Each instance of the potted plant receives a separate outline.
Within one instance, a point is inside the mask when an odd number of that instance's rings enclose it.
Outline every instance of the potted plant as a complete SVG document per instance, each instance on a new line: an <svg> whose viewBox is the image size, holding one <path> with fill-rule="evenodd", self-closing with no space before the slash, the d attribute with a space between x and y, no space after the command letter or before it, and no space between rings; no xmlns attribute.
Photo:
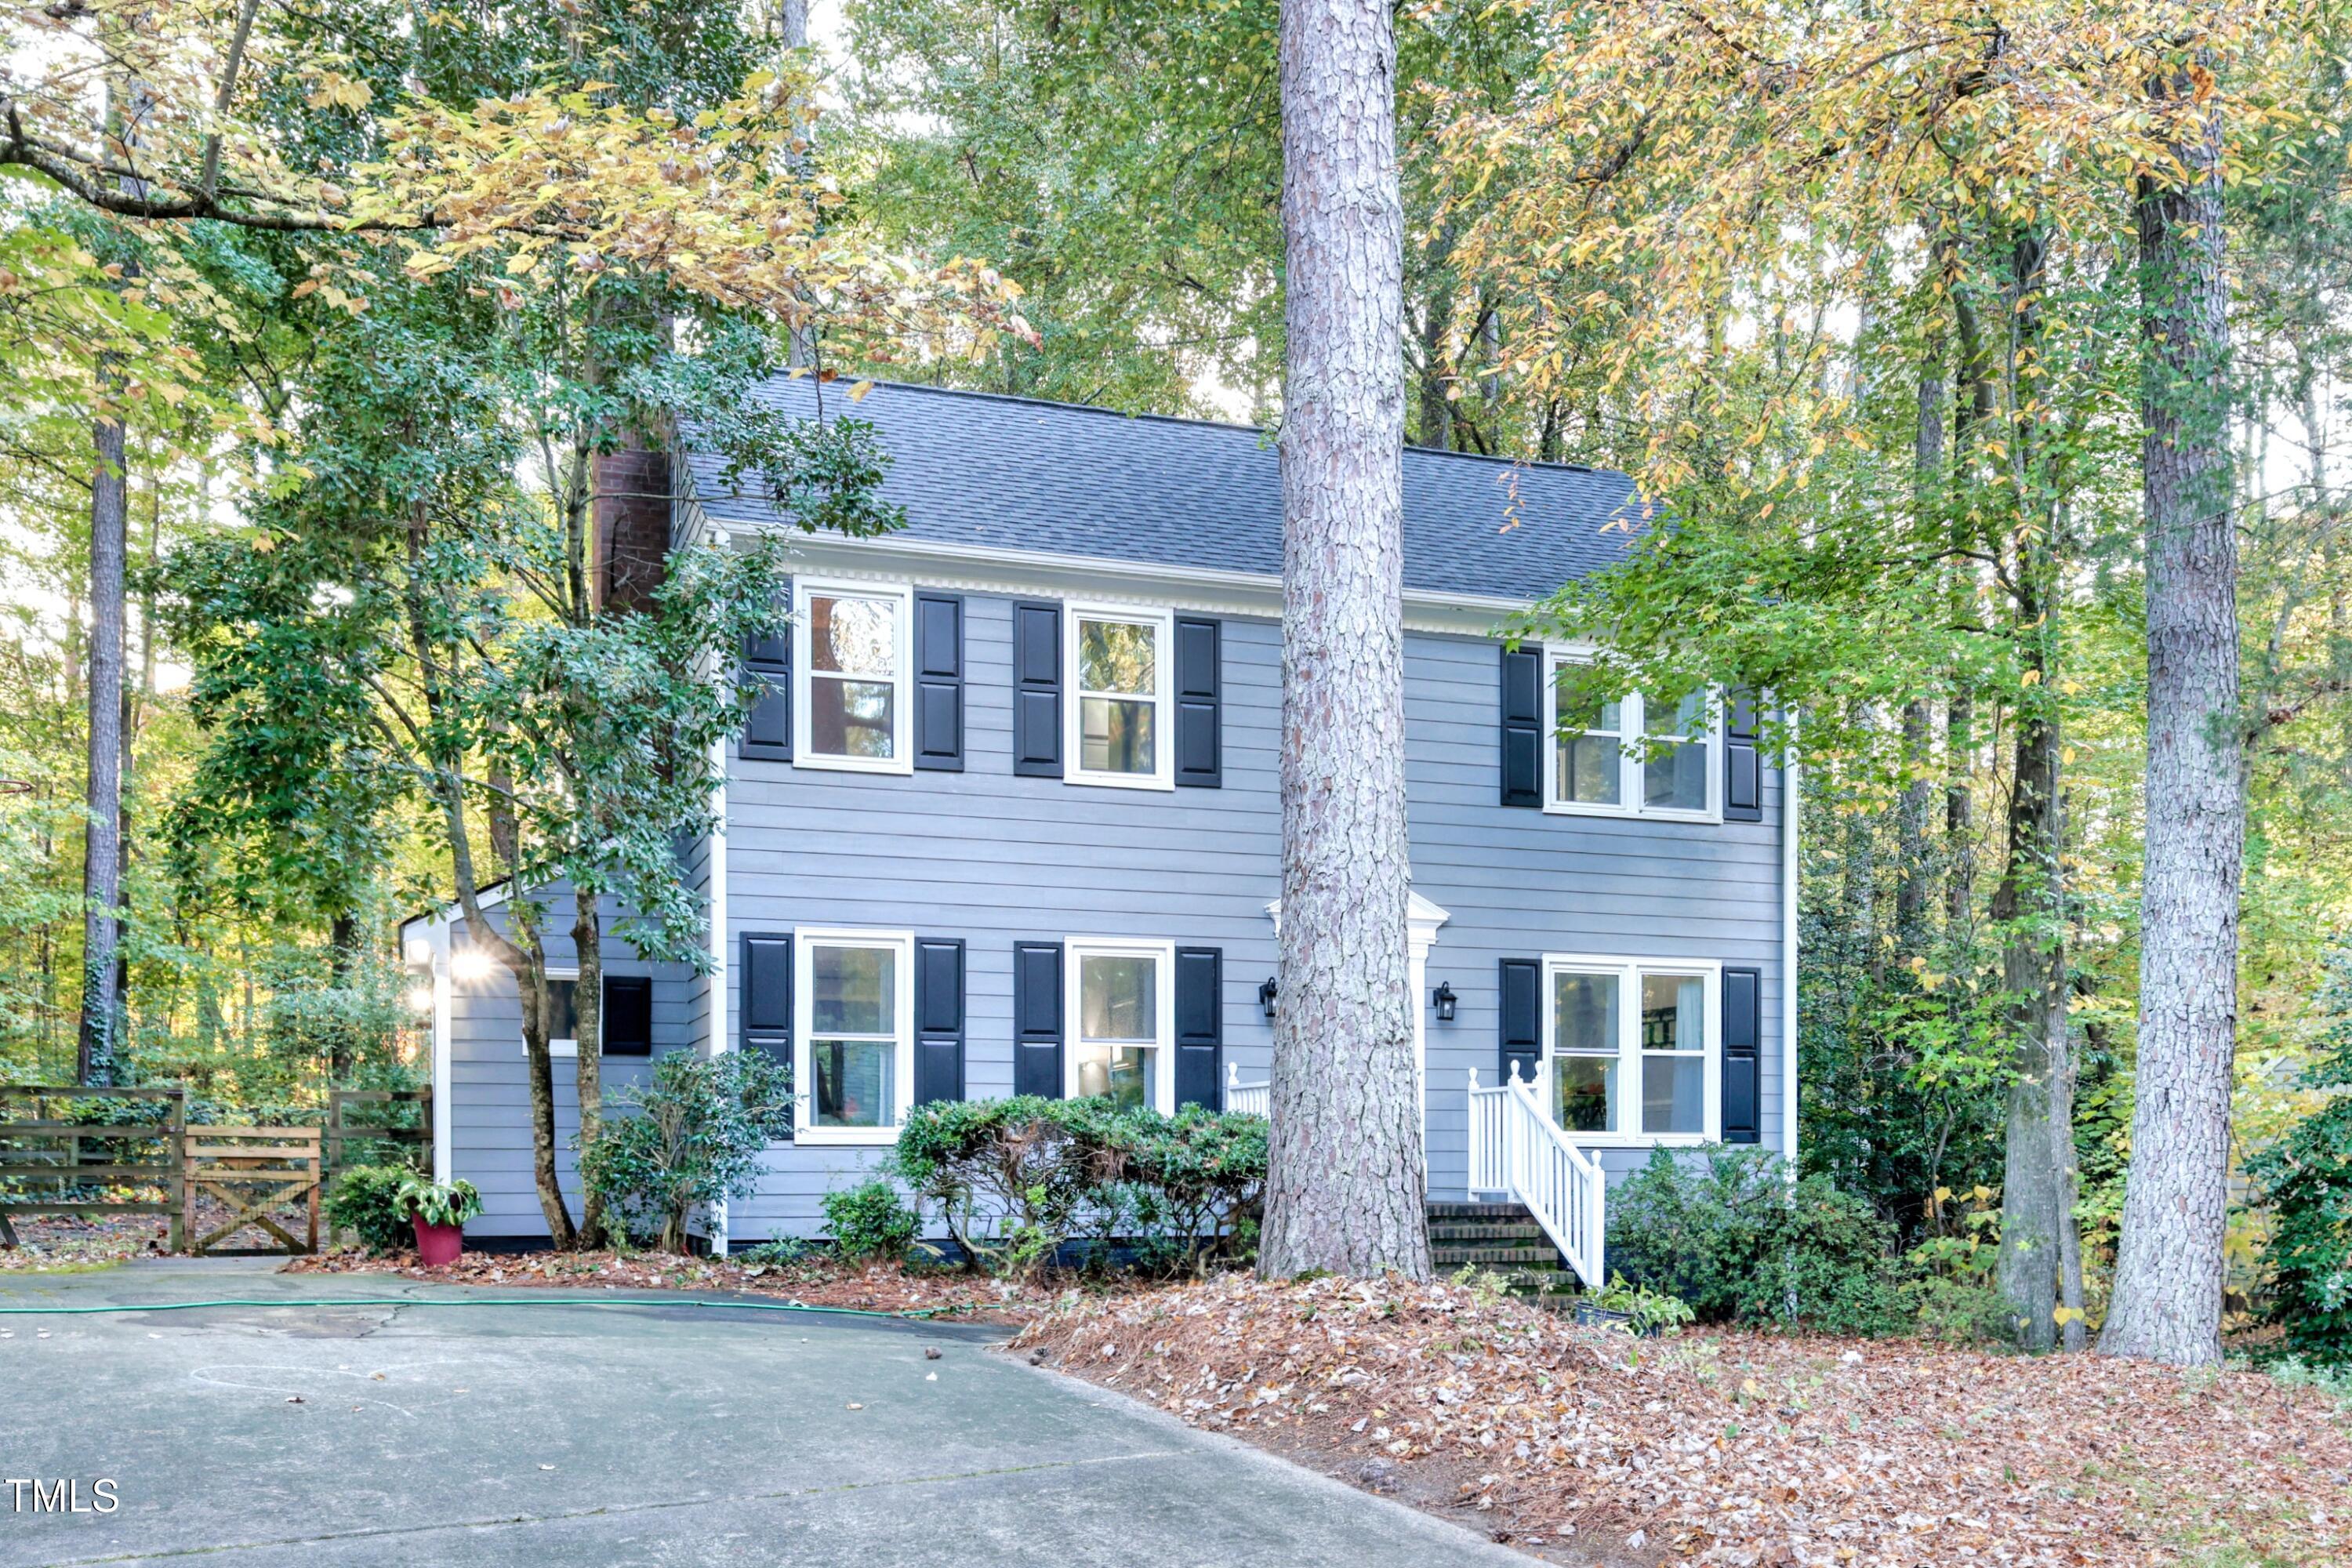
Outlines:
<svg viewBox="0 0 2352 1568"><path fill-rule="evenodd" d="M461 1179L443 1184L413 1175L401 1184L396 1205L413 1224L421 1261L428 1268L445 1267L457 1261L462 1250L462 1226L481 1212L480 1195L473 1184Z"/></svg>

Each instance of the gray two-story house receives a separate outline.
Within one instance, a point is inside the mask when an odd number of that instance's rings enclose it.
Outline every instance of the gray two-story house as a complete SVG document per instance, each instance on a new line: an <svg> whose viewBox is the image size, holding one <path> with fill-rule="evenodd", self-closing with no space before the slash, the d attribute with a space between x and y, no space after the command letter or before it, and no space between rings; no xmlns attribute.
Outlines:
<svg viewBox="0 0 2352 1568"><path fill-rule="evenodd" d="M800 1100L794 1137L772 1148L758 1194L709 1219L714 1246L818 1231L824 1193L856 1182L915 1105L940 1097L1111 1094L1169 1110L1188 1102L1261 1109L1277 1008L1281 510L1276 453L1256 429L885 383L856 405L892 458L883 494L906 508L907 527L877 540L796 536L792 630L745 653L763 692L724 771L723 831L689 851L713 920L708 973L607 959L608 1078L664 1049L771 1051L792 1064ZM1412 449L1404 453L1404 668L1412 885L1411 944L1432 1198L1511 1197L1523 1172L1502 1153L1507 1073L1569 1164L1621 1173L1654 1148L1722 1142L1793 1147L1794 837L1788 776L1760 763L1751 710L1717 697L1631 699L1591 713L1560 712L1549 679L1573 647L1505 646L1496 630L1512 613L1620 557L1634 534L1633 484L1621 473ZM444 917L411 925L412 954L433 966L436 1160L483 1192L482 1236L545 1234L532 1184L520 1008L509 977L467 958L463 930ZM673 539L740 539L777 521L688 447L656 524ZM814 415L818 387L780 378L760 395Z"/></svg>

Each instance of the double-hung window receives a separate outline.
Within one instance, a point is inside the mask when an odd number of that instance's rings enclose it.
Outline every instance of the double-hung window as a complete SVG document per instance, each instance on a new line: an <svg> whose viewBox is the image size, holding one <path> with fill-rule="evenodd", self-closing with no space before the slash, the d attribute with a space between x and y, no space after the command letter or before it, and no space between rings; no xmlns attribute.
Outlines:
<svg viewBox="0 0 2352 1568"><path fill-rule="evenodd" d="M796 579L794 585L794 759L800 766L887 773L911 773L913 749L908 718L912 591L905 587Z"/></svg>
<svg viewBox="0 0 2352 1568"><path fill-rule="evenodd" d="M1173 751L1171 711L1172 617L1171 614L1071 605L1066 616L1066 667L1073 672L1074 699L1066 704L1066 753L1075 761L1068 777L1078 783L1150 788L1173 788Z"/></svg>
<svg viewBox="0 0 2352 1568"><path fill-rule="evenodd" d="M795 1137L806 1143L887 1143L894 1141L911 1104L913 1065L913 939L910 933L803 928L795 933L794 1037Z"/></svg>
<svg viewBox="0 0 2352 1568"><path fill-rule="evenodd" d="M1171 1110L1173 1105L1173 943L1106 939L1074 939L1066 945L1065 983L1069 991L1065 1015L1076 1024L1071 1049L1067 1053L1066 1092L1074 1097L1108 1096L1117 1105Z"/></svg>
<svg viewBox="0 0 2352 1568"><path fill-rule="evenodd" d="M1670 700L1635 692L1615 700L1575 701L1558 679L1574 658L1556 648L1548 657L1547 674L1551 685L1552 751L1547 775L1546 809L1562 813L1651 816L1687 820L1721 819L1720 769L1714 764L1721 750L1717 702L1703 691Z"/></svg>
<svg viewBox="0 0 2352 1568"><path fill-rule="evenodd" d="M1548 995L1545 1046L1552 1110L1560 1127L1581 1143L1700 1142L1719 1136L1720 966L1710 962L1554 956L1546 960Z"/></svg>

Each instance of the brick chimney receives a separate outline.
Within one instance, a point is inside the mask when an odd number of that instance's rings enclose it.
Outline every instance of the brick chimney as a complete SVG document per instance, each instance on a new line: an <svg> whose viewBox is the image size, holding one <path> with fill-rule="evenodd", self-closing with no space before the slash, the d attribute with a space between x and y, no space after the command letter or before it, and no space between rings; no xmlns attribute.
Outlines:
<svg viewBox="0 0 2352 1568"><path fill-rule="evenodd" d="M633 440L630 445L595 459L593 518L596 553L595 591L600 606L615 612L645 608L662 579L671 537L670 462L668 453L647 448Z"/></svg>

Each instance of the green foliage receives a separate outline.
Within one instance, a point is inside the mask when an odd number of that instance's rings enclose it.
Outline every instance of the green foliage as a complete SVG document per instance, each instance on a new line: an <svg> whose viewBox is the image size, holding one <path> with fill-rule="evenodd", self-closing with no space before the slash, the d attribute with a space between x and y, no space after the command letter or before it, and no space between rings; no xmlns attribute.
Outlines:
<svg viewBox="0 0 2352 1568"><path fill-rule="evenodd" d="M384 1254L412 1244L408 1210L403 1205L403 1195L415 1173L404 1167L374 1165L352 1166L338 1174L324 1207L331 1226L355 1232L362 1246L373 1254Z"/></svg>
<svg viewBox="0 0 2352 1568"><path fill-rule="evenodd" d="M2271 1315L2282 1324L2288 1349L2309 1363L2334 1367L2352 1367L2352 950L2339 950L2331 959L2330 976L2317 1005L2326 1024L2315 1058L2303 1079L2305 1086L2327 1096L2315 1110L2293 1125L2284 1136L2246 1160L2246 1171L2258 1185L2271 1214L2263 1258L2272 1280Z"/></svg>
<svg viewBox="0 0 2352 1568"><path fill-rule="evenodd" d="M1608 1242L1610 1263L1634 1285L1673 1295L1689 1303L1700 1321L1772 1324L1838 1333L1890 1334L1907 1327L1892 1261L1894 1230L1865 1202L1815 1175L1789 1184L1776 1157L1763 1152L1718 1150L1685 1159L1660 1148L1645 1167L1611 1194Z"/></svg>
<svg viewBox="0 0 2352 1568"><path fill-rule="evenodd" d="M792 1093L789 1073L765 1052L753 1050L704 1057L685 1051L660 1056L646 1079L614 1091L600 1137L577 1152L583 1180L601 1194L607 1210L643 1233L657 1233L664 1250L684 1251L688 1215L695 1205L749 1196L756 1185L761 1151L791 1130Z"/></svg>
<svg viewBox="0 0 2352 1568"><path fill-rule="evenodd" d="M1095 1243L1099 1257L1113 1237L1133 1242L1147 1266L1200 1265L1219 1248L1245 1248L1254 1237L1265 1174L1265 1123L1260 1119L1186 1108L1172 1117L1141 1108L1120 1109L1105 1098L1068 1100L1017 1096L1010 1100L936 1102L918 1109L901 1131L895 1163L919 1204L934 1207L970 1260L1005 1274L1028 1275L1054 1261L1066 1243L1082 1238Z"/></svg>
<svg viewBox="0 0 2352 1568"><path fill-rule="evenodd" d="M1629 1284L1622 1273L1612 1271L1607 1287L1589 1297L1591 1305L1601 1312L1623 1315L1626 1331L1639 1337L1678 1335L1682 1327L1696 1321L1696 1311L1690 1304L1669 1292Z"/></svg>
<svg viewBox="0 0 2352 1568"><path fill-rule="evenodd" d="M834 1239L838 1253L845 1258L892 1262L901 1259L914 1241L920 1222L918 1214L902 1200L896 1186L887 1179L874 1179L849 1189L829 1192L822 1201L828 1235Z"/></svg>
<svg viewBox="0 0 2352 1568"><path fill-rule="evenodd" d="M461 1226L479 1215L482 1205L478 1189L469 1182L459 1178L445 1184L411 1173L405 1173L394 1194L395 1208L403 1217L412 1217L428 1226Z"/></svg>

